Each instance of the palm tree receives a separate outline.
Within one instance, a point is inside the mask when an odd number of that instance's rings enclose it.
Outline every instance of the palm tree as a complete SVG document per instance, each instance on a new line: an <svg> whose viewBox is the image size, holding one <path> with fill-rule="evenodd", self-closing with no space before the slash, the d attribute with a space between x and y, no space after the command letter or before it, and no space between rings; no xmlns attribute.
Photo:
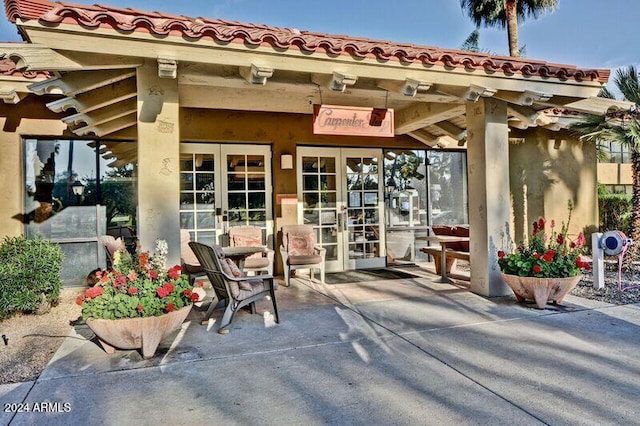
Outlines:
<svg viewBox="0 0 640 426"><path fill-rule="evenodd" d="M476 26L497 26L501 28L507 28L508 39L509 43L509 55L513 57L520 57L518 37L518 19L522 22L528 17L532 17L536 20L543 12L552 11L557 7L558 0L460 0L460 5L466 12Z"/></svg>
<svg viewBox="0 0 640 426"><path fill-rule="evenodd" d="M581 140L597 143L601 141L610 141L618 143L629 148L631 154L633 187L632 194L632 206L630 232L630 237L635 241L640 241L640 124L636 110L608 116L586 116L582 122L573 125L572 129L581 135ZM636 107L640 106L640 81L637 70L633 65L625 69L619 69L616 73L614 80L615 87L622 95L624 100L635 103ZM611 90L603 88L599 94L600 98L617 99ZM633 248L634 258L638 251L638 243Z"/></svg>

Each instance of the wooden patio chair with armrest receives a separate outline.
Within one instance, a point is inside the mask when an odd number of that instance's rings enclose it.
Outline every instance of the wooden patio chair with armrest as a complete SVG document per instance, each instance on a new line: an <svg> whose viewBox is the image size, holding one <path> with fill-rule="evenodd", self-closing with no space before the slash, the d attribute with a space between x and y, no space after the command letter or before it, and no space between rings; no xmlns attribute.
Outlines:
<svg viewBox="0 0 640 426"><path fill-rule="evenodd" d="M256 273L265 272L269 275L273 275L274 251L267 248L263 241L263 229L253 226L239 226L229 228L228 234L230 247L263 247L267 250L263 253L257 253L246 258L242 267L243 272L252 272Z"/></svg>
<svg viewBox="0 0 640 426"><path fill-rule="evenodd" d="M205 276L206 275L201 266L197 258L189 246L191 239L189 231L185 229L180 229L181 253L181 263L182 271L187 274L190 285L194 285L196 278Z"/></svg>
<svg viewBox="0 0 640 426"><path fill-rule="evenodd" d="M198 259L203 269L211 283L219 303L217 304L212 301L201 323L206 324L215 309L220 302L226 302L226 307L218 331L221 335L228 333L230 325L236 312L244 306L250 305L251 312L255 314L255 302L267 296L271 296L276 323L279 323L279 318L275 294L274 280L272 276L266 275L261 275L254 277L245 277L231 260L226 258L221 247L217 245L211 246L196 242L190 242L189 245Z"/></svg>
<svg viewBox="0 0 640 426"><path fill-rule="evenodd" d="M289 287L291 271L297 269L309 269L311 279L314 280L314 269L320 269L321 281L324 284L325 276L325 263L326 249L320 247L316 245L316 240L315 231L311 225L285 225L282 228L283 245L279 247L283 263L285 279L285 285Z"/></svg>

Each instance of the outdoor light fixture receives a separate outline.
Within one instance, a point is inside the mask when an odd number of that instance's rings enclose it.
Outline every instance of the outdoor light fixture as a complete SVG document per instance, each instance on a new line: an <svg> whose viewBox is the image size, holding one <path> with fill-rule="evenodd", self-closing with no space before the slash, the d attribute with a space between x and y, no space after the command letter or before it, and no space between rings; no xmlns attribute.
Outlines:
<svg viewBox="0 0 640 426"><path fill-rule="evenodd" d="M78 197L82 196L84 192L85 186L78 180L76 180L71 186L73 193Z"/></svg>
<svg viewBox="0 0 640 426"><path fill-rule="evenodd" d="M293 156L290 154L282 154L281 156L280 165L282 170L286 170L293 169Z"/></svg>

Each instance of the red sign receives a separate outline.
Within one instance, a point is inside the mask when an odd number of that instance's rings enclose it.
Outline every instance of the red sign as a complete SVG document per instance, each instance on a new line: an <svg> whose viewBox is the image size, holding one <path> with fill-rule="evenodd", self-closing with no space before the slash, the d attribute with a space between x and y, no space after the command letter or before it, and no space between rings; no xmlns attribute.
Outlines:
<svg viewBox="0 0 640 426"><path fill-rule="evenodd" d="M314 105L314 117L313 130L314 134L358 136L389 137L394 137L394 118L393 109L385 109L366 107L338 106L333 105Z"/></svg>

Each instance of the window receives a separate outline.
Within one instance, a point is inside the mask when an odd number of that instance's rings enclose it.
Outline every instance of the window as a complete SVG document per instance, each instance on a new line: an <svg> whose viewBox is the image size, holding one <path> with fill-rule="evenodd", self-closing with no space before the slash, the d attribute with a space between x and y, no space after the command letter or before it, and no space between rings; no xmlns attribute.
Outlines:
<svg viewBox="0 0 640 426"><path fill-rule="evenodd" d="M135 249L136 209L137 203L136 184L136 144L132 142L81 140L56 140L24 139L25 160L24 164L25 188L23 220L26 238L33 238L38 235L59 243L66 256L62 269L63 279L68 284L83 283L87 273L102 265L103 253L97 242L98 236L107 233L123 239L129 249Z"/></svg>
<svg viewBox="0 0 640 426"><path fill-rule="evenodd" d="M601 142L600 145L605 153L607 154L607 158L603 162L614 163L630 163L631 161L629 148L622 145L616 142Z"/></svg>

